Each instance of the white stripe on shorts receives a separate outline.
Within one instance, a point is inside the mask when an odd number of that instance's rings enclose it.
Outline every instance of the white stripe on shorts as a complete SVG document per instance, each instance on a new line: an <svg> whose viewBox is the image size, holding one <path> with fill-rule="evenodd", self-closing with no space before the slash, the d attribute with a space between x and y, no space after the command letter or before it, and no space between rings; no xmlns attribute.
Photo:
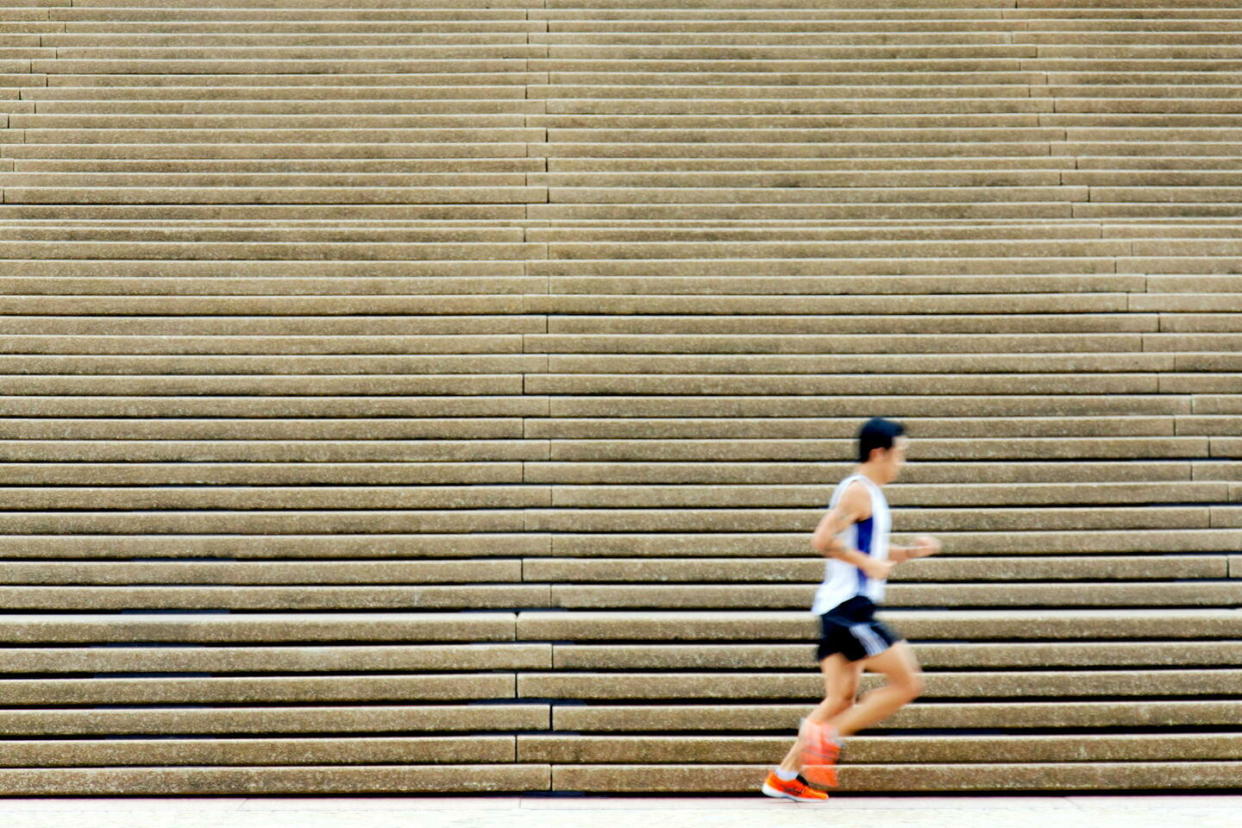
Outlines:
<svg viewBox="0 0 1242 828"><path fill-rule="evenodd" d="M867 656L875 656L886 650L888 646L883 639L879 636L865 623L850 625L849 630L862 645Z"/></svg>

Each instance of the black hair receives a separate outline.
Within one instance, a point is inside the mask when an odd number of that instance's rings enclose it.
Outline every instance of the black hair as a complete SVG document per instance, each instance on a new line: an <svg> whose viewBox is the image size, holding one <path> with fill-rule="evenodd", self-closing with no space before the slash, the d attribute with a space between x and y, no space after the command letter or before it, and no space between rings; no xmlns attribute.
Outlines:
<svg viewBox="0 0 1242 828"><path fill-rule="evenodd" d="M859 463L866 463L870 458L871 450L876 449L891 449L897 437L905 433L905 427L896 421L875 417L864 423L859 432Z"/></svg>

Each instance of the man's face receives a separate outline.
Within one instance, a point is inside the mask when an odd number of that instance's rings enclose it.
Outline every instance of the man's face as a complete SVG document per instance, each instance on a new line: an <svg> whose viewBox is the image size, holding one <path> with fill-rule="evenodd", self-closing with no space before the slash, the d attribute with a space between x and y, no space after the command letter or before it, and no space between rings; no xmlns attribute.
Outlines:
<svg viewBox="0 0 1242 828"><path fill-rule="evenodd" d="M899 436L894 439L892 448L879 450L878 458L881 462L881 467L884 471L888 480L892 481L897 479L906 461L906 453L908 445L908 439L904 436Z"/></svg>

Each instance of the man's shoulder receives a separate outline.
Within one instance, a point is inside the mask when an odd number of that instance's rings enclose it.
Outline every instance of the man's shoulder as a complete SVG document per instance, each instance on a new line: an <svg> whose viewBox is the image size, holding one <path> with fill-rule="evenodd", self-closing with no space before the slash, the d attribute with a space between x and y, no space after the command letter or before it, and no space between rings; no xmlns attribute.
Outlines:
<svg viewBox="0 0 1242 828"><path fill-rule="evenodd" d="M864 520L870 517L871 509L871 493L865 482L859 478L843 481L844 488L838 501L840 505L851 507L851 511L864 515L858 520Z"/></svg>

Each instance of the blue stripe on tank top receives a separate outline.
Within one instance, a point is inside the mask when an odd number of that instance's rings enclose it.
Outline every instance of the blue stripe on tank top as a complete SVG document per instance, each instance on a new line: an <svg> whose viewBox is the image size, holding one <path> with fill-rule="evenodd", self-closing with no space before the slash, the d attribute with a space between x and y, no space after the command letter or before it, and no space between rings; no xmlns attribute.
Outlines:
<svg viewBox="0 0 1242 828"><path fill-rule="evenodd" d="M872 542L874 523L874 515L856 524L857 530L857 543L858 549L862 554L870 556L872 552ZM868 578L860 567L856 572L858 581L857 588L857 594L865 594Z"/></svg>

